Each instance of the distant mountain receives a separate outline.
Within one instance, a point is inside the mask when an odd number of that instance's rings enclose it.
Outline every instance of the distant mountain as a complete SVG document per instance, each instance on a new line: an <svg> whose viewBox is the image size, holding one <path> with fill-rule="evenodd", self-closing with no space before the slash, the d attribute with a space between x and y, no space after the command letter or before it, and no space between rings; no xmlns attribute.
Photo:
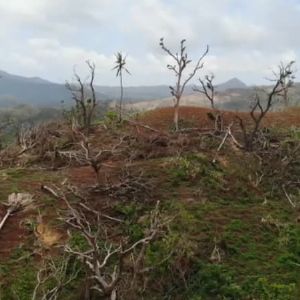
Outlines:
<svg viewBox="0 0 300 300"><path fill-rule="evenodd" d="M170 96L170 91L169 86L165 85L158 85L156 86L142 86L128 87L124 87L124 99L128 102L134 103L136 102L154 100L162 98L166 98ZM222 92L231 89L242 89L247 88L247 85L237 78L233 78L228 81L224 83L216 85L216 90ZM103 94L107 95L111 100L115 100L119 99L120 95L120 87L112 86L113 87L103 86L96 86L96 91ZM194 93L193 89L194 85L188 85L185 90L185 94L189 95Z"/></svg>
<svg viewBox="0 0 300 300"><path fill-rule="evenodd" d="M215 98L215 103L217 108L227 110L249 111L251 105L251 101L257 92L256 87L242 87L240 84L238 88L229 88L224 91L220 91L220 88L216 87L217 91ZM127 104L127 108L139 111L171 106L173 105L173 101L172 97L165 97L167 98L152 100L142 101L130 104ZM210 107L210 103L205 96L199 93L192 93L183 95L181 101L181 105L185 106L189 106ZM300 106L300 83L295 83L293 87L290 88L289 93L289 100L290 106ZM282 108L283 104L279 102L275 102L273 109L277 110ZM264 92L260 91L262 102L266 99ZM271 88L267 86L262 87L266 90Z"/></svg>
<svg viewBox="0 0 300 300"><path fill-rule="evenodd" d="M169 87L165 85L158 85L156 86L140 86L128 87L124 87L124 97L125 101L130 102L135 102L155 99L169 97L170 93ZM97 93L105 94L109 99L114 100L118 100L120 97L120 86L95 86Z"/></svg>
<svg viewBox="0 0 300 300"><path fill-rule="evenodd" d="M54 83L48 81L37 77L29 78L10 74L0 70L0 107L9 107L13 106L17 104L26 104L42 106L49 106L54 107L59 106L61 100L65 100L70 99L70 94L62 84L58 84Z"/></svg>
<svg viewBox="0 0 300 300"><path fill-rule="evenodd" d="M72 102L70 92L65 88L64 84L59 84L48 81L38 77L26 77L10 74L0 70L0 108L5 108L13 107L20 104L26 104L35 107L51 107L55 108L59 107L62 100L67 104ZM124 87L124 100L128 105L137 109L148 109L161 106L172 105L172 100L170 96L170 91L168 85L159 85L155 86L146 86ZM217 101L220 107L234 109L247 109L249 106L249 100L253 94L253 87L249 87L237 78L232 78L226 82L216 85L217 97ZM95 86L97 97L100 101L111 101L112 105L119 100L120 92L120 87L116 86ZM205 106L209 104L206 100L204 96L194 92L193 85L187 85L182 103L185 105L196 105ZM291 103L296 104L300 104L300 84L295 84L295 86L291 91Z"/></svg>
<svg viewBox="0 0 300 300"><path fill-rule="evenodd" d="M219 84L216 86L216 90L220 92L222 92L233 89L245 89L249 87L243 82L237 78L233 78L221 84Z"/></svg>
<svg viewBox="0 0 300 300"><path fill-rule="evenodd" d="M35 106L35 105L43 107L55 107L59 106L62 100L69 102L71 98L70 92L65 88L64 84L59 84L48 81L38 77L25 77L8 73L0 70L0 107L11 107L20 104L29 104ZM133 103L170 97L170 91L168 85L158 85L156 86L147 86L125 87L124 90L124 97L125 101ZM105 101L113 100L118 101L120 93L120 87L116 86L95 86L96 91L99 99ZM217 90L222 91L234 88L243 88L247 86L239 80L235 78L217 86ZM188 85L185 92L188 95L193 93L193 85Z"/></svg>
<svg viewBox="0 0 300 300"><path fill-rule="evenodd" d="M45 107L59 107L62 100L66 103L71 103L71 94L66 88L64 84L59 84L48 81L38 77L26 77L15 75L2 71L0 71L0 107L13 107L20 104L26 104L34 106ZM108 100L108 96L101 94L97 94L98 98L102 100Z"/></svg>

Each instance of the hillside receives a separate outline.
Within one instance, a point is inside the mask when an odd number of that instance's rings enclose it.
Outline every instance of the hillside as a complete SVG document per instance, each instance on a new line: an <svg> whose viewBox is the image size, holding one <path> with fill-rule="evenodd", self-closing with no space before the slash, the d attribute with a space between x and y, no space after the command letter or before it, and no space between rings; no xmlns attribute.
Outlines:
<svg viewBox="0 0 300 300"><path fill-rule="evenodd" d="M144 86L128 87L124 87L124 99L128 102L132 103L136 103L148 100L150 104L153 100L167 98L171 95L170 94L169 86L165 85L159 86ZM231 89L246 89L247 85L238 79L236 77L225 82L216 85L216 90L220 92L224 92ZM107 95L112 99L118 99L120 95L120 87L116 87L96 86L97 91ZM194 94L193 87L194 89L194 85L187 85L185 92L186 95Z"/></svg>
<svg viewBox="0 0 300 300"><path fill-rule="evenodd" d="M66 88L64 84L59 84L55 83L36 77L31 78L10 74L4 71L0 71L0 108L13 107L20 104L25 104L33 106L46 107L56 108L60 106L62 101L63 101L67 104L71 103L71 94ZM98 94L98 98L104 101L108 98L102 94Z"/></svg>
<svg viewBox="0 0 300 300"><path fill-rule="evenodd" d="M63 84L53 83L37 77L29 78L11 74L0 70L0 108L11 108L20 104L25 104L35 106L57 108L60 106L62 99L68 106L71 102L71 96ZM127 102L127 108L140 111L171 106L173 103L168 86L162 85L158 86L146 86L124 87L124 101ZM238 110L248 110L250 101L255 93L255 89L260 87L249 87L237 78L233 78L225 82L216 85L216 100L217 104L220 109ZM116 86L95 86L98 100L102 102L111 102L112 108L119 101L120 93L120 87ZM182 101L182 104L186 106L194 106L207 107L210 106L204 96L193 91L193 85L187 85ZM290 93L291 105L299 105L300 101L300 83L296 83Z"/></svg>
<svg viewBox="0 0 300 300"><path fill-rule="evenodd" d="M67 91L64 85L55 83L36 77L26 77L10 74L0 70L0 107L12 107L19 104L23 104L55 107L59 106L61 101L64 100L67 104L71 98L69 91ZM124 87L124 100L130 102L139 102L147 100L152 100L170 97L169 87L165 85L159 86L146 86ZM115 100L120 98L120 86L95 86L97 96L100 101ZM227 82L221 84L217 86L217 90L223 91L234 88L246 88L246 85L237 79L232 79ZM193 93L193 86L187 86L186 93L188 95Z"/></svg>
<svg viewBox="0 0 300 300"><path fill-rule="evenodd" d="M218 152L223 137L208 129L214 125L208 117L209 109L181 107L181 129L194 128L198 130L172 132L172 108L164 108L147 112L119 124L109 117L94 127L89 137L83 140L84 132L74 132L64 123L52 123L37 128L30 144L13 144L0 151L1 168L0 173L0 220L7 211L6 200L12 192L29 193L33 197L29 205L17 209L7 220L0 232L0 296L6 300L31 300L34 292L38 299L59 285L57 292L60 300L81 300L89 294L89 299L111 299L110 295L116 288L118 299L131 300L146 299L203 300L255 300L297 300L300 296L299 266L300 262L299 194L300 156L300 115L298 110L270 113L264 124L265 140L256 142L254 153L238 148L228 139ZM117 278L116 285L103 296L91 287L98 283L92 274L103 261L101 281L108 282ZM228 111L224 113L225 126L231 123L236 113ZM237 125L232 130L237 139L243 142ZM95 252L98 264L87 264ZM93 167L97 160L100 167L97 174ZM246 119L247 114L239 113L240 118Z"/></svg>
<svg viewBox="0 0 300 300"><path fill-rule="evenodd" d="M226 91L218 90L217 91L215 98L216 105L219 109L230 110L248 111L251 104L251 101L257 91L261 96L264 100L265 95L262 91L262 89L268 90L270 88L267 86L262 87L234 88L230 88ZM139 101L141 102L127 104L127 108L140 111L159 108L173 106L173 100L170 96L165 98L148 101ZM204 95L197 93L193 92L193 93L183 95L181 100L182 106L187 106L210 107L210 102L206 99ZM300 84L297 83L289 90L290 106L300 106ZM273 110L280 110L282 107L282 103L275 103Z"/></svg>
<svg viewBox="0 0 300 300"><path fill-rule="evenodd" d="M52 83L42 79L38 78L28 78L10 74L2 71L0 73L0 107L11 107L20 104L27 104L45 106L49 106L56 107L60 105L61 100L69 99L70 95L63 85Z"/></svg>

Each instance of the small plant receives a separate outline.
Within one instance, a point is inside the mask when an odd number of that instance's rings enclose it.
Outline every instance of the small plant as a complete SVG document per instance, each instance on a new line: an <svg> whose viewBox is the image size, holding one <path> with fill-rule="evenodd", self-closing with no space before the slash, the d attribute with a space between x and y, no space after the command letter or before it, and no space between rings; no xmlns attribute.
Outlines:
<svg viewBox="0 0 300 300"><path fill-rule="evenodd" d="M118 113L115 111L108 111L105 115L105 122L110 125L115 124L118 119Z"/></svg>

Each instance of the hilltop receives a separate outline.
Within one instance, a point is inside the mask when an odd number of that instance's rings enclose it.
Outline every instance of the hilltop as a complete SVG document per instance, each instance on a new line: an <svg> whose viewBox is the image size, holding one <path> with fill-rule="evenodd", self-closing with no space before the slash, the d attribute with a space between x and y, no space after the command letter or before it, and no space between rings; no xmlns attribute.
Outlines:
<svg viewBox="0 0 300 300"><path fill-rule="evenodd" d="M125 248L143 240L159 224L163 224L154 239L144 246L138 247L124 260L117 286L118 294L121 299L173 299L177 300L204 299L251 299L286 300L299 299L299 247L300 241L299 218L299 182L300 162L299 139L300 115L297 109L269 114L264 123L264 140L257 140L255 152L247 152L228 141L218 150L223 137L214 134L211 130L213 123L208 116L211 110L203 108L181 107L180 132L172 131L172 108L164 108L146 112L120 123L115 123L113 115L108 114L102 122L93 126L87 142L83 138L83 132L71 130L67 124L58 122L37 127L27 144L13 144L0 152L1 163L0 180L1 193L0 214L1 219L6 211L5 201L12 192L30 193L34 199L32 204L10 216L0 233L0 295L6 300L14 300L14 295L23 300L31 300L35 287L40 297L42 292L54 287L57 279L51 277L47 280L47 274L65 274L59 280L72 282L61 288L58 300L81 300L89 289L91 283L86 276L90 272L82 260L76 258L78 252L85 251L86 258L91 253L86 237L99 235L98 244L102 259L112 249L117 250L120 244ZM91 159L105 149L114 151L101 157L101 166L97 177ZM89 224L85 235L72 222L84 214ZM119 261L117 256L110 259L105 267L106 274L111 274ZM224 127L228 126L235 118L235 112L225 111L224 116ZM231 130L241 143L242 137L236 123ZM44 277L46 284L37 285L37 274ZM50 273L38 273L43 267L50 268ZM242 119L250 118L247 113L238 113ZM63 249L75 251L69 255ZM69 272L64 273L64 265Z"/></svg>

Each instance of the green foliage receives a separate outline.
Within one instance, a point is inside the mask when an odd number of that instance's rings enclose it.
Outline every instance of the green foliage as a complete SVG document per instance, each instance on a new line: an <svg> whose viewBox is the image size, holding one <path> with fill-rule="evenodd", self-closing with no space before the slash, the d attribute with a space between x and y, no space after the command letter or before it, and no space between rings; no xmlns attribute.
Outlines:
<svg viewBox="0 0 300 300"><path fill-rule="evenodd" d="M297 299L296 294L296 286L294 283L288 284L280 284L272 282L272 283L267 279L263 277L261 277L251 284L245 284L245 289L250 292L249 293L251 296L261 300L295 300Z"/></svg>
<svg viewBox="0 0 300 300"><path fill-rule="evenodd" d="M31 300L33 291L36 284L36 271L33 265L30 264L20 270L15 274L14 275L14 279L9 286L3 286L2 288L0 284L0 295L1 299L10 300L20 299L25 300Z"/></svg>
<svg viewBox="0 0 300 300"><path fill-rule="evenodd" d="M121 213L122 214L126 217L126 219L130 220L137 217L138 215L139 207L137 204L133 203L128 203L126 204L122 203L118 203L115 208L117 212Z"/></svg>
<svg viewBox="0 0 300 300"><path fill-rule="evenodd" d="M271 300L289 300L296 299L296 285L293 283L282 283L270 282L266 277L251 278L245 282L238 283L236 274L224 265L220 265L200 264L198 269L189 279L186 299L212 299L226 299L239 300L248 299Z"/></svg>
<svg viewBox="0 0 300 300"><path fill-rule="evenodd" d="M198 299L194 297L200 296L204 299L242 299L243 292L241 286L235 283L234 274L224 266L218 265L200 264L194 274L189 278L188 285L188 290L187 295L193 299Z"/></svg>
<svg viewBox="0 0 300 300"><path fill-rule="evenodd" d="M118 113L115 111L110 111L112 110L108 111L105 115L105 118L104 119L106 124L108 125L112 125L116 123L117 123L118 119Z"/></svg>
<svg viewBox="0 0 300 300"><path fill-rule="evenodd" d="M181 184L181 182L197 183L202 184L208 187L216 187L220 185L222 180L223 174L221 169L216 165L209 161L209 160L206 156L198 154L199 155L189 155L175 158L171 160L171 166L170 173L173 184L176 186Z"/></svg>
<svg viewBox="0 0 300 300"><path fill-rule="evenodd" d="M77 231L74 231L72 234L71 239L70 237L69 243L71 248L74 249L81 251L85 251L89 249L89 245L87 241L81 233Z"/></svg>

